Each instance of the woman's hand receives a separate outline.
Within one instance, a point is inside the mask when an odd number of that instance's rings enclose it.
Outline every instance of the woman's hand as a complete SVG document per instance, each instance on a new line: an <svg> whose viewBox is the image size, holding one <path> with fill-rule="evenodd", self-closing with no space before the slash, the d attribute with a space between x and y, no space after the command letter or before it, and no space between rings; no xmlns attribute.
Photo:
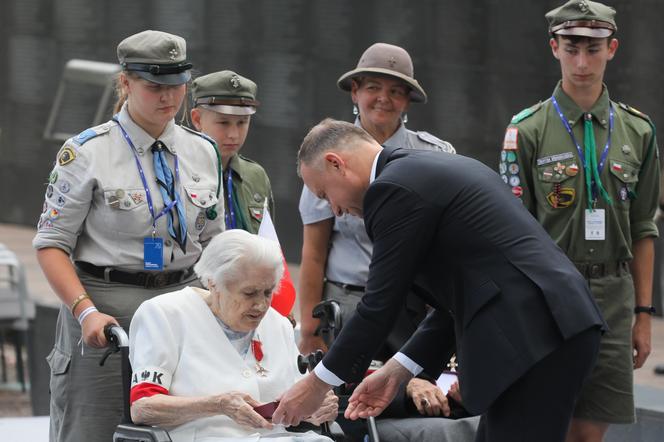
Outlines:
<svg viewBox="0 0 664 442"><path fill-rule="evenodd" d="M252 428L258 428L273 429L273 424L268 421L257 413L254 409L254 407L261 405L249 395L241 392L229 392L219 396L221 413L226 415L232 419L237 423L244 426Z"/></svg>
<svg viewBox="0 0 664 442"><path fill-rule="evenodd" d="M315 413L305 420L315 425L320 425L325 422L333 421L337 418L338 414L338 398L333 391L328 391L319 409Z"/></svg>
<svg viewBox="0 0 664 442"><path fill-rule="evenodd" d="M413 401L419 413L428 416L440 416L441 414L447 417L450 415L450 409L447 398L439 387L425 380L417 378L413 378L408 383L406 389L406 393Z"/></svg>
<svg viewBox="0 0 664 442"><path fill-rule="evenodd" d="M86 316L81 326L82 339L85 345L95 348L105 348L108 344L107 340L104 334L104 330L105 326L112 323L119 326L119 324L115 318L106 314L99 312L94 312Z"/></svg>

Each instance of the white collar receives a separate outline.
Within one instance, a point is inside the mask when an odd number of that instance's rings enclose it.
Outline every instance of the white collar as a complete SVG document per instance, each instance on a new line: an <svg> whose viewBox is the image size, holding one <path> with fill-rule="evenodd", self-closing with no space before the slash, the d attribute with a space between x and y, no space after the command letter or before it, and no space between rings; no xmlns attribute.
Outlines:
<svg viewBox="0 0 664 442"><path fill-rule="evenodd" d="M377 164L379 156L383 149L381 147L381 150L377 152L372 164L371 172L369 182L370 185L375 179L376 175Z"/></svg>
<svg viewBox="0 0 664 442"><path fill-rule="evenodd" d="M122 107L118 115L118 120L129 136L137 150L142 149L147 152L156 140L150 135L132 119L127 109L127 102L125 102ZM175 153L175 124L172 118L167 124L163 132L159 138L170 152Z"/></svg>

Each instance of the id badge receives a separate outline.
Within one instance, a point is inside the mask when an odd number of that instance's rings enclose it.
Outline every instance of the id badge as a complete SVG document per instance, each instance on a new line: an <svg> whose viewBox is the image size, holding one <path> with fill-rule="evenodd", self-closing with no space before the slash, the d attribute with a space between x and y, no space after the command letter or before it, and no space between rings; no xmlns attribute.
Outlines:
<svg viewBox="0 0 664 442"><path fill-rule="evenodd" d="M163 270L163 238L157 237L148 237L144 239L144 270Z"/></svg>
<svg viewBox="0 0 664 442"><path fill-rule="evenodd" d="M585 240L605 240L605 232L606 228L605 213L605 209L597 209L593 210L585 209Z"/></svg>

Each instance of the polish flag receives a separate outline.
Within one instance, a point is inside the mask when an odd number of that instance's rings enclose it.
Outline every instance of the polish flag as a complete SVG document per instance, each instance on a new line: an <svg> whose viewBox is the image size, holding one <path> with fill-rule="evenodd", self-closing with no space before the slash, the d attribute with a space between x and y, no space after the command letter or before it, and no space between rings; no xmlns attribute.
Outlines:
<svg viewBox="0 0 664 442"><path fill-rule="evenodd" d="M280 282L279 287L273 295L271 306L285 317L290 313L295 302L296 293L288 268L286 261L282 254L282 258L284 266L284 273ZM264 206L263 217L257 235L269 239L279 242L277 234L267 206L267 199Z"/></svg>

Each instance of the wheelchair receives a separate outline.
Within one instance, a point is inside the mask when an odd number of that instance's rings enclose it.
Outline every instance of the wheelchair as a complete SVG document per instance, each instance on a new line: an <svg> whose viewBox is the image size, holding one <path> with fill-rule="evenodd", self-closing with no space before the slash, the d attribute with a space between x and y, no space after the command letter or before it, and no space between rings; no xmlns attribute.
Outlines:
<svg viewBox="0 0 664 442"><path fill-rule="evenodd" d="M103 331L110 345L102 357L99 363L102 367L108 357L115 353L120 353L121 362L123 397L123 415L121 423L117 425L113 438L113 442L173 442L166 430L158 427L134 424L131 418L130 407L130 392L132 371L129 359L129 338L123 328L113 324L108 324ZM326 423L320 426L320 434L331 438L336 442L344 441L343 432L337 423L333 422L330 424ZM322 358L322 353L318 356L311 356L310 361L313 365L308 364L308 361L298 363L309 369L313 369L315 357ZM306 424L300 428L304 431L318 428L310 424Z"/></svg>

